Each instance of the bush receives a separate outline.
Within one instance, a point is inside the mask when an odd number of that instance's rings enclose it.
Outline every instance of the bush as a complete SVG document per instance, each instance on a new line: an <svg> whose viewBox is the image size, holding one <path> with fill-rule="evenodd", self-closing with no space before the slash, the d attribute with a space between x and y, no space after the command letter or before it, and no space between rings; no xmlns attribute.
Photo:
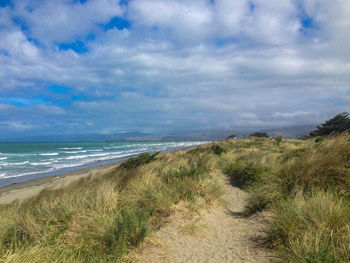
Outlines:
<svg viewBox="0 0 350 263"><path fill-rule="evenodd" d="M203 153L208 153L212 150L208 147L206 146L208 145L202 145L198 146L195 148L188 151L187 152L188 154L193 155L197 155Z"/></svg>
<svg viewBox="0 0 350 263"><path fill-rule="evenodd" d="M274 138L274 139L277 145L278 144L279 145L282 141L283 137L282 136L278 136Z"/></svg>
<svg viewBox="0 0 350 263"><path fill-rule="evenodd" d="M236 139L237 138L236 134L232 134L230 135L225 139Z"/></svg>
<svg viewBox="0 0 350 263"><path fill-rule="evenodd" d="M316 138L315 141L317 143L321 143L326 139L324 137L320 137L320 136Z"/></svg>
<svg viewBox="0 0 350 263"><path fill-rule="evenodd" d="M217 155L220 155L225 152L225 149L221 146L216 144L212 146L211 149L212 152Z"/></svg>
<svg viewBox="0 0 350 263"><path fill-rule="evenodd" d="M265 132L256 132L249 135L251 137L268 138L268 134Z"/></svg>
<svg viewBox="0 0 350 263"><path fill-rule="evenodd" d="M189 154L193 155L197 155L203 153L213 153L217 155L221 155L223 153L227 151L220 145L216 143L214 144L213 144L209 147L206 145L199 146L195 148L188 151L186 152Z"/></svg>
<svg viewBox="0 0 350 263"><path fill-rule="evenodd" d="M253 164L244 163L240 161L237 162L232 164L227 167L224 171L225 174L229 176L232 184L239 187L245 187L259 180L267 169Z"/></svg>
<svg viewBox="0 0 350 263"><path fill-rule="evenodd" d="M316 127L318 128L310 133L310 136L326 136L332 134L339 134L350 130L350 122L349 113L345 112L338 114L329 120L328 120L324 123Z"/></svg>
<svg viewBox="0 0 350 263"><path fill-rule="evenodd" d="M154 158L160 153L158 152L157 152L153 154L147 153L143 153L141 154L137 157L128 159L127 161L123 162L120 166L121 169L132 169L145 164L149 163L157 158Z"/></svg>

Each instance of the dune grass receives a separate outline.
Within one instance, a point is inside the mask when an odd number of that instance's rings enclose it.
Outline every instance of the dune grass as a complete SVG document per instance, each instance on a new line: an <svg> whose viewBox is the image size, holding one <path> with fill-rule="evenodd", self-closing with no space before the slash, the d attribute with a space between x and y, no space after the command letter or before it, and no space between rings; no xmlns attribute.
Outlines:
<svg viewBox="0 0 350 263"><path fill-rule="evenodd" d="M299 144L300 148L291 150L282 154L271 171L258 179L247 188L250 194L247 207L249 214L266 209L272 213L272 221L267 230L270 245L276 249L278 258L283 262L350 262L350 180L350 134L344 134L319 141L310 140Z"/></svg>
<svg viewBox="0 0 350 263"><path fill-rule="evenodd" d="M64 188L55 190L45 190L34 197L24 201L0 206L0 262L119 262L130 248L138 246L152 231L160 226L163 218L167 217L172 211L172 206L180 201L196 203L200 198L208 205L219 202L222 193L211 171L210 159L217 156L210 150L208 154L191 155L182 151L160 155L154 154L144 154L139 157L131 159L112 171L82 179Z"/></svg>
<svg viewBox="0 0 350 263"><path fill-rule="evenodd" d="M288 198L279 204L274 210L274 218L271 225L268 230L269 237L273 247L277 249L279 258L284 262L350 262L350 204L348 200L337 194L332 191L321 192L320 190L306 195L300 193L293 197Z"/></svg>
<svg viewBox="0 0 350 263"><path fill-rule="evenodd" d="M228 140L220 143L221 147L227 149L225 153L221 154L220 167L223 172L230 177L232 184L248 191L249 196L246 208L247 214L253 214L260 211L267 211L271 216L271 223L266 227L267 239L267 245L275 249L276 262L303 262L307 263L318 262L350 262L350 135L345 133L340 135L320 140L311 139L307 140L282 140L258 138L252 138L240 140Z"/></svg>
<svg viewBox="0 0 350 263"><path fill-rule="evenodd" d="M191 150L162 154L146 154L133 158L111 171L79 180L64 188L56 190L45 190L36 196L24 201L0 206L0 262L120 262L130 249L139 246L150 233L162 225L163 220L172 213L174 205L184 201L194 208L203 203L209 206L220 203L222 193L217 179L223 174L229 176L233 185L240 187L250 193L246 208L248 215L264 210L271 214L272 219L266 230L268 238L268 245L275 249L277 261L286 262L350 262L350 206L349 202L350 178L350 135L344 134L319 141L311 140L277 140L273 138L249 138L237 140L226 140L197 147Z"/></svg>

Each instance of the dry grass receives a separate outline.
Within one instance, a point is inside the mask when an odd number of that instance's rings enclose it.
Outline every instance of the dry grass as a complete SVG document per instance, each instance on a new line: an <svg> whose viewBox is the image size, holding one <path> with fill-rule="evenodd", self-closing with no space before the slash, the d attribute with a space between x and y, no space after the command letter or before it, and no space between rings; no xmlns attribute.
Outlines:
<svg viewBox="0 0 350 263"><path fill-rule="evenodd" d="M300 191L308 191L311 189L318 188L321 190L332 188L337 191L342 190L349 191L350 187L350 135L344 134L339 136L330 138L310 148L297 158L292 158L285 163L281 172L280 177L284 178L287 189L286 190L291 193L296 193Z"/></svg>
<svg viewBox="0 0 350 263"><path fill-rule="evenodd" d="M350 207L349 200L344 199L344 197L337 195L332 192L321 192L317 191L307 196L298 193L294 198L289 198L281 203L274 211L274 219L268 231L272 244L279 252L279 256L283 262L346 262L350 262Z"/></svg>
<svg viewBox="0 0 350 263"><path fill-rule="evenodd" d="M210 173L211 158L216 158L215 153L196 156L189 160L189 154L181 151L162 155L156 158L152 156L144 162L144 154L142 158L142 163L138 164L138 159L132 159L132 165L124 165L110 172L94 177L82 179L64 188L55 190L45 190L36 196L25 201L14 203L0 207L0 262L118 262L127 252L131 248L138 246L152 230L158 228L162 222L172 211L173 205L181 201L189 203L195 203L200 199L207 205L217 202L222 194L215 179Z"/></svg>
<svg viewBox="0 0 350 263"><path fill-rule="evenodd" d="M276 249L278 257L284 262L348 262L350 253L349 242L350 217L349 213L350 167L350 135L343 134L320 142L295 140L279 140L263 138L249 138L238 140L229 140L200 146L187 152L181 151L154 156L146 155L110 172L81 180L67 187L56 190L45 190L38 195L25 201L0 207L0 262L119 262L123 258L127 261L129 257L125 257L130 249L135 250L153 230L158 229L179 203L184 204L187 208L186 219L194 219L182 229L188 233L199 233L202 228L200 224L200 212L204 207L222 204L222 192L219 186L218 179L224 172L250 193L247 210L250 213L267 209L273 214L273 220L268 231L271 245Z"/></svg>
<svg viewBox="0 0 350 263"><path fill-rule="evenodd" d="M309 140L299 144L300 148L294 149L282 154L271 171L249 187L250 196L247 208L248 212L253 213L268 208L274 214L271 226L268 230L271 245L276 249L278 257L284 262L350 262L350 208L349 204L350 182L350 134L344 134L334 137L330 137L323 141L316 142Z"/></svg>

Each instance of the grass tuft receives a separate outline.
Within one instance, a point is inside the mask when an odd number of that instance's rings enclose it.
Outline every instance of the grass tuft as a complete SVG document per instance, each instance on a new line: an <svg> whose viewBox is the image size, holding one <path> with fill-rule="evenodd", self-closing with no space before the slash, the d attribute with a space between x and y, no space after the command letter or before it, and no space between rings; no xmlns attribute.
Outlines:
<svg viewBox="0 0 350 263"><path fill-rule="evenodd" d="M350 251L349 247L350 239L350 210L349 201L331 192L316 192L307 196L299 194L282 202L275 210L274 220L268 230L270 240L274 247L278 250L280 258L285 261L292 262L350 262Z"/></svg>

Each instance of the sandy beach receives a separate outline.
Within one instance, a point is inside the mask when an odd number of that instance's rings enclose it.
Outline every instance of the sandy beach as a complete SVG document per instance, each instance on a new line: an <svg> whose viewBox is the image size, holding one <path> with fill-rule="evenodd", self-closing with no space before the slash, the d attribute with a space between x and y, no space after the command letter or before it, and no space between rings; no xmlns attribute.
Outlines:
<svg viewBox="0 0 350 263"><path fill-rule="evenodd" d="M9 203L16 200L22 200L30 197L38 193L46 188L51 189L56 189L67 185L74 181L87 176L91 175L93 176L101 172L103 172L116 167L123 161L120 160L113 163L87 168L82 169L66 173L60 175L44 177L31 180L26 182L18 183L7 186L0 188L0 204L4 204Z"/></svg>

